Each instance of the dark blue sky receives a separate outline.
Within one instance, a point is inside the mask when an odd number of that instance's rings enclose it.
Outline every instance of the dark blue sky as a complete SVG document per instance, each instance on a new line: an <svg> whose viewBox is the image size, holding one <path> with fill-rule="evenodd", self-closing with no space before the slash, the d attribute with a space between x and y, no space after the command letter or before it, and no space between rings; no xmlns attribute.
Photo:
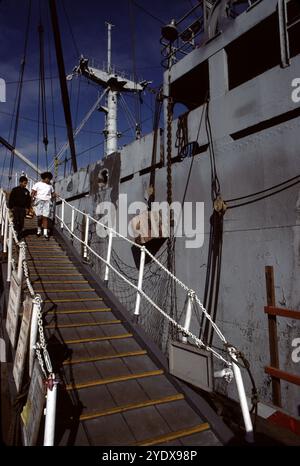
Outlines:
<svg viewBox="0 0 300 466"><path fill-rule="evenodd" d="M163 71L161 66L160 39L161 22L167 22L172 18L180 18L197 0L140 0L135 2L127 0L57 0L58 13L63 44L66 72L70 73L78 61L77 51L87 57L93 57L102 64L107 58L107 36L105 21L110 21L116 26L113 30L112 42L113 46L112 63L131 74L133 73L133 38L135 37L136 72L139 78L153 81L152 87L157 87L162 83ZM36 163L37 159L39 49L37 32L40 10L45 31L45 49L46 77L53 75L54 107L57 143L59 149L66 140L66 131L60 95L60 91L47 0L32 0L32 9L29 39L19 126L17 141L17 148ZM0 135L8 140L16 92L21 59L23 52L28 6L28 0L0 0L0 75L7 83L7 103L0 103ZM102 113L96 112L76 140L79 167L103 158L102 131L104 123ZM100 89L88 83L85 78L76 78L69 84L73 121L73 125L78 124L95 101ZM151 132L154 103L153 94L146 92L143 97L144 103L142 107L143 133ZM54 153L52 115L51 82L48 78L46 87L49 130L48 160L52 160ZM120 107L119 129L124 132L120 142L120 147L134 139L134 134L130 127L124 110ZM0 169L7 173L10 155L0 147ZM39 165L44 168L46 159L43 144L39 143ZM135 106L133 98L127 97L133 115ZM15 166L20 171L23 167L16 159ZM75 45L68 23L67 15L71 24ZM50 67L49 44L53 63ZM101 144L92 150L88 148Z"/></svg>

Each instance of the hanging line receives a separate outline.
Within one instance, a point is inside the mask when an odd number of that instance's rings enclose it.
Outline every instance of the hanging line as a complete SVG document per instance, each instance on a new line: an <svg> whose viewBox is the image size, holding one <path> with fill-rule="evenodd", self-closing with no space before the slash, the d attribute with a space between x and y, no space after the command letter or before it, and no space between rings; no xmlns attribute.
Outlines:
<svg viewBox="0 0 300 466"><path fill-rule="evenodd" d="M211 197L213 204L213 212L210 218L210 231L208 251L207 267L203 303L211 317L213 322L215 322L217 315L219 293L222 261L223 237L223 221L225 209L216 209L217 200L221 198L221 191L220 184L217 172L211 124L209 114L209 99L208 97L205 114L205 125L209 146L209 150L211 170ZM200 328L200 334L204 341L212 343L214 333L209 322L205 321L202 316Z"/></svg>
<svg viewBox="0 0 300 466"><path fill-rule="evenodd" d="M136 58L136 49L135 22L135 18L134 13L133 4L132 0L128 0L129 6L130 20L131 42L132 56L132 60L133 78L135 86L135 99L134 99L136 126L136 139L139 139L141 136L141 97L140 92L137 91L137 81Z"/></svg>
<svg viewBox="0 0 300 466"><path fill-rule="evenodd" d="M16 113L14 131L12 145L14 148L16 145L18 131L20 112L22 95L23 87L23 81L25 69L28 45L30 24L31 14L31 0L29 0L28 7L28 11L26 27L23 55L21 62L19 77L18 85L16 95L14 110L16 109ZM8 175L9 182L8 187L10 187L12 176L13 169L14 165L14 152L12 152L10 161L9 172L9 177Z"/></svg>
<svg viewBox="0 0 300 466"><path fill-rule="evenodd" d="M56 129L55 118L54 95L53 84L52 61L51 47L50 30L50 25L49 12L48 10L47 20L48 32L47 36L48 40L48 56L50 75L50 81L51 103L52 122L53 132L53 138L54 152L53 156L54 172L54 179L56 179L58 174L57 147ZM47 169L49 169L49 166L47 166Z"/></svg>
<svg viewBox="0 0 300 466"><path fill-rule="evenodd" d="M44 27L42 23L42 19L40 15L40 22L38 28L39 38L40 60L40 84L39 82L40 88L40 95L39 95L41 102L40 101L41 107L42 125L43 137L43 141L45 152L46 166L48 170L48 154L47 152L49 140L48 139L47 114L46 98L45 75L45 69L44 46Z"/></svg>

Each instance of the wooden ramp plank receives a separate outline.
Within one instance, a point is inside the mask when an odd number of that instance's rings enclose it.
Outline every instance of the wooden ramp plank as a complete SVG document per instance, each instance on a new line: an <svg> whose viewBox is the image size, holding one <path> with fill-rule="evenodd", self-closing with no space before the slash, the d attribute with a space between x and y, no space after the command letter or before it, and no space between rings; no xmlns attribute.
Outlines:
<svg viewBox="0 0 300 466"><path fill-rule="evenodd" d="M78 423L77 433L74 437L74 445L159 445L165 443L169 445L183 445L183 441L189 442L191 438L197 438L197 445L201 443L201 434L209 431L209 426L187 404L183 396L167 378L163 369L156 366L143 347L134 338L114 312L96 292L92 285L78 270L79 262L67 253L53 237L48 242L33 235L27 238L30 276L36 292L43 294L43 312L46 321L45 327L50 355L63 350L64 355L61 361L61 369L66 387L64 394L64 401L58 404L58 428L61 432L59 445L66 445L68 440L67 426L76 419Z"/></svg>

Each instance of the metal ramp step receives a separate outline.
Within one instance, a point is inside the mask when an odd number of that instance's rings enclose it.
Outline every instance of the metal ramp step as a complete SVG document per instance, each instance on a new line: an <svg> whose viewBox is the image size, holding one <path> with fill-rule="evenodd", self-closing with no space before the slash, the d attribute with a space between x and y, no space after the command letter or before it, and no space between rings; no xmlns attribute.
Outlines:
<svg viewBox="0 0 300 466"><path fill-rule="evenodd" d="M141 341L137 341L129 323L122 320L93 287L93 281L80 272L78 258L69 256L54 237L47 241L30 235L27 239L28 251L31 257L29 268L35 291L41 294L43 301L43 313L49 353L66 388L59 390L57 412L56 445L151 445L172 444L183 445L185 441L197 445L207 444L207 431L210 435L210 445L219 443L209 425L190 405L183 394L171 381L164 369L157 366Z"/></svg>

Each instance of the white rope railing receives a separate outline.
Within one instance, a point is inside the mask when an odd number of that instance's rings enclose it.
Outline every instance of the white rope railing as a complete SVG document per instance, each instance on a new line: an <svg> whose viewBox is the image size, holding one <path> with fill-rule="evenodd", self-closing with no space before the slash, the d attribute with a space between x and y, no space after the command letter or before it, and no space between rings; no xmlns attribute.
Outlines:
<svg viewBox="0 0 300 466"><path fill-rule="evenodd" d="M21 286L24 274L26 285L32 300L33 306L32 311L29 341L29 375L32 376L35 355L36 355L42 372L44 376L47 389L46 400L47 398L44 440L44 445L51 446L55 445L54 444L56 403L57 381L54 373L50 356L48 352L44 331L42 315L42 299L40 295L35 293L30 277L26 254L26 245L24 241L19 241L17 236L9 210L6 204L6 195L4 191L0 189L0 222L8 226L4 231L4 237L3 241L8 253L8 267L7 278L10 282L12 270L17 270L18 280ZM12 256L13 244L13 240L19 251L18 264L18 268L16 269L14 260Z"/></svg>
<svg viewBox="0 0 300 466"><path fill-rule="evenodd" d="M56 212L56 216L60 223L62 229L65 228L70 234L73 240L76 239L79 243L83 245L83 254L86 259L88 251L106 265L104 280L107 282L109 276L108 271L111 270L126 283L137 292L134 315L139 317L141 296L145 299L166 319L183 334L182 341L186 343L188 337L192 340L195 345L203 348L210 353L216 358L225 364L226 368L219 372L226 382L230 382L234 376L236 383L240 403L245 426L247 441L253 442L253 430L251 418L247 404L245 390L238 361L238 357L239 351L231 345L229 345L224 335L208 313L197 294L180 280L153 256L145 247L138 244L106 225L80 210L60 197L61 203L61 218ZM170 277L188 294L188 301L187 312L184 327L169 315L144 292L142 288L145 259L146 254ZM139 249L141 253L138 281L137 285L134 284L110 263L112 243L113 235L124 240L129 244ZM190 330L192 302L197 302L204 316L209 322L216 334L222 342L231 361L226 359L213 348L194 335ZM109 232L108 249L106 259L96 252L88 243L89 226L91 221L96 223ZM74 233L74 224L75 212L81 214L85 219L85 228L84 241ZM67 205L71 210L71 227L69 228L65 220Z"/></svg>
<svg viewBox="0 0 300 466"><path fill-rule="evenodd" d="M58 220L75 239L86 247L93 255L99 259L111 270L118 275L121 279L138 292L137 296L142 296L157 310L176 327L177 327L179 331L188 336L193 340L196 345L204 348L212 353L216 357L224 362L227 366L231 366L231 362L228 361L215 350L207 345L186 328L182 326L172 318L164 311L142 290L140 286L137 286L125 277L105 259L93 250L86 242L74 234L74 229L68 227L63 218L56 215ZM169 276L188 293L193 295L195 300L199 306L205 317L208 320L223 344L227 345L227 340L213 320L194 291L189 288L153 256L145 247L137 244L112 228L95 219L88 214L84 213L61 198L58 198L62 201L62 205L66 205L70 207L73 213L75 211L84 216L89 217L89 220L94 222L110 232L134 246L140 249L141 253L145 253ZM139 313L136 309L135 315L139 315ZM62 210L65 217L65 208Z"/></svg>

